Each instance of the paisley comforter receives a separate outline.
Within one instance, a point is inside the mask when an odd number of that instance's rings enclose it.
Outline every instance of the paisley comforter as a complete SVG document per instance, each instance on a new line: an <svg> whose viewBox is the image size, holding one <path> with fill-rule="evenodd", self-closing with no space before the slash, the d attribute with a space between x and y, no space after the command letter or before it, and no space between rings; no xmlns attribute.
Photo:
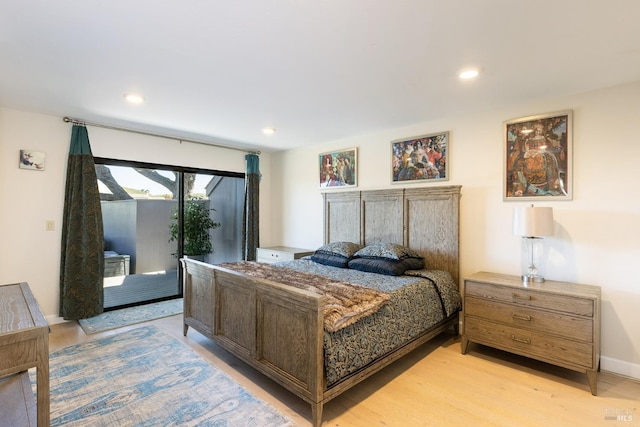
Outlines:
<svg viewBox="0 0 640 427"><path fill-rule="evenodd" d="M383 355L408 342L461 309L461 299L457 284L453 280L449 273L443 271L423 270L408 271L404 276L390 276L322 265L307 259L292 260L275 264L275 265L326 277L343 282L354 283L372 289L389 294L389 301L373 314L365 317L350 325L335 331L325 330L324 337L325 366L327 382L329 386Z"/></svg>

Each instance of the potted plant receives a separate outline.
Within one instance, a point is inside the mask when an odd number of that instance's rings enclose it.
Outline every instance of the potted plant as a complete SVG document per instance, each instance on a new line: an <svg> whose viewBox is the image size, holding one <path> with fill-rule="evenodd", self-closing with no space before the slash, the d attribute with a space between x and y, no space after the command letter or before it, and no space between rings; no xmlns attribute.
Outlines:
<svg viewBox="0 0 640 427"><path fill-rule="evenodd" d="M208 208L208 201L202 200L190 200L185 202L183 218L184 225L183 234L184 241L183 248L183 255L201 260L204 260L204 256L213 252L213 248L209 231L220 227L220 223L213 221L210 216L210 211L216 211ZM173 222L170 225L170 237L169 242L177 241L179 232L178 213L177 208L172 215Z"/></svg>

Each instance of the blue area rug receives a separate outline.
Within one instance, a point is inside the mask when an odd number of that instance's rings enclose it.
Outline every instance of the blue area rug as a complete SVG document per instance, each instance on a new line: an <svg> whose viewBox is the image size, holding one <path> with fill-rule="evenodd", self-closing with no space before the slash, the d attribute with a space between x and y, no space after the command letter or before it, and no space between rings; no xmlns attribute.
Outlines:
<svg viewBox="0 0 640 427"><path fill-rule="evenodd" d="M270 406L253 396L224 373L202 359L186 346L153 326L144 326L109 337L68 347L52 353L50 357L51 426L237 426L291 426L292 422ZM32 380L35 389L35 372L32 372Z"/></svg>
<svg viewBox="0 0 640 427"><path fill-rule="evenodd" d="M139 306L116 310L106 312L91 318L79 320L80 325L86 334L92 334L121 327L144 322L160 318L179 314L183 312L183 299L181 298Z"/></svg>

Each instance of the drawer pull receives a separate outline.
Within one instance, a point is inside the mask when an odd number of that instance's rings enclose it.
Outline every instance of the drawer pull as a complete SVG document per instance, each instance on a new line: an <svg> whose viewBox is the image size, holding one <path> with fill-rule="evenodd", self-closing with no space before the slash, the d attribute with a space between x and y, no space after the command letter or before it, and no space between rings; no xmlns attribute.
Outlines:
<svg viewBox="0 0 640 427"><path fill-rule="evenodd" d="M517 337L514 335L512 335L512 341L518 342L526 344L531 344L531 340L528 338L523 338Z"/></svg>
<svg viewBox="0 0 640 427"><path fill-rule="evenodd" d="M519 300L517 299L524 300L531 300L531 295L524 295L524 296L514 293L512 294L513 300Z"/></svg>
<svg viewBox="0 0 640 427"><path fill-rule="evenodd" d="M530 321L532 320L531 316L527 315L521 315L514 313L512 313L512 318L518 320Z"/></svg>

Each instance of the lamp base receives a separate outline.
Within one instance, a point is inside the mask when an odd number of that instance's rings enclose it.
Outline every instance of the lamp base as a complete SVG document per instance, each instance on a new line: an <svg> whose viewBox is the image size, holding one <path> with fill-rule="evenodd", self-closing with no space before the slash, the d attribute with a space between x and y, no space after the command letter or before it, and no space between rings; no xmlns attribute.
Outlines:
<svg viewBox="0 0 640 427"><path fill-rule="evenodd" d="M530 274L526 275L522 275L521 278L524 284L525 283L541 283L545 282L545 281L544 277L537 275Z"/></svg>

